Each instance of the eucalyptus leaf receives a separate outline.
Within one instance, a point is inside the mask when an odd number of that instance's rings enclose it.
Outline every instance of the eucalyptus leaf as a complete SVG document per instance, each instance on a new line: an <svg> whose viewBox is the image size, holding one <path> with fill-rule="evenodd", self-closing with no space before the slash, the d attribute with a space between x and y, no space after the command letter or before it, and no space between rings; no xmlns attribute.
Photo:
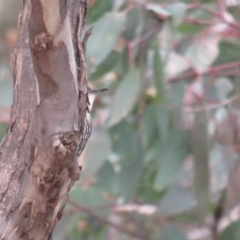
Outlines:
<svg viewBox="0 0 240 240"><path fill-rule="evenodd" d="M110 110L110 115L109 126L113 126L119 122L131 111L135 104L139 96L140 86L139 77L137 71L133 69L130 69L130 70L120 84L117 89L117 90L114 95L113 98Z"/></svg>
<svg viewBox="0 0 240 240"><path fill-rule="evenodd" d="M96 177L97 182L101 188L103 190L111 194L115 194L118 193L118 181L116 172L115 172L113 167L112 164L107 161L100 169ZM111 179L111 181L108 180Z"/></svg>
<svg viewBox="0 0 240 240"><path fill-rule="evenodd" d="M118 9L123 5L124 1L125 0L113 0L114 2L114 10L117 10Z"/></svg>
<svg viewBox="0 0 240 240"><path fill-rule="evenodd" d="M162 142L164 142L166 139L168 135L170 128L170 118L169 109L166 107L168 106L160 105L155 104L154 107L154 112L156 119L157 125L157 129Z"/></svg>
<svg viewBox="0 0 240 240"><path fill-rule="evenodd" d="M238 42L233 42L235 43L225 41L221 41L219 45L219 54L218 56L213 63L213 65L217 65L222 64L239 60L240 56L240 43Z"/></svg>
<svg viewBox="0 0 240 240"><path fill-rule="evenodd" d="M157 49L154 54L153 66L154 68L154 74L155 86L157 91L157 95L156 98L158 102L162 102L166 99L165 94L165 88L163 80L164 78L163 70L163 66L159 53L158 49Z"/></svg>
<svg viewBox="0 0 240 240"><path fill-rule="evenodd" d="M176 4L172 4L168 7L168 11L170 12L173 24L175 27L181 24L185 15L186 9L186 5L183 3L174 3Z"/></svg>
<svg viewBox="0 0 240 240"><path fill-rule="evenodd" d="M162 7L158 4L152 3L148 3L150 4L147 4L146 8L147 10L151 10L152 11L158 15L162 16L164 18L168 18L170 15L169 11L166 9Z"/></svg>
<svg viewBox="0 0 240 240"><path fill-rule="evenodd" d="M221 233L221 234L219 238L219 240L239 240L240 238L240 230L239 225L240 227L240 221L236 221L232 223Z"/></svg>
<svg viewBox="0 0 240 240"><path fill-rule="evenodd" d="M134 197L137 192L137 190L140 180L143 168L143 164L144 154L141 141L139 137L139 136L136 135L134 140L128 150L129 150L134 153L133 158L134 159L128 159L128 161L124 161L124 163L122 166L121 171L119 174L119 192L124 199L125 201L129 201Z"/></svg>
<svg viewBox="0 0 240 240"><path fill-rule="evenodd" d="M167 187L176 177L176 175L180 169L184 161L188 155L190 150L189 147L190 137L189 132L185 131L181 131L175 130L171 132L170 132L167 138L163 144L162 147L162 151L160 155L159 156L159 166L157 176L154 182L154 186L156 190L160 191Z"/></svg>
<svg viewBox="0 0 240 240"><path fill-rule="evenodd" d="M88 59L92 64L97 65L104 61L113 49L120 34L123 29L125 22L125 18L126 20L125 14L120 13L116 13L112 12L114 13L109 13L103 16L99 21L92 25L94 25L95 26L93 36L89 39L86 54Z"/></svg>
<svg viewBox="0 0 240 240"><path fill-rule="evenodd" d="M98 20L100 18L105 14L110 11L112 10L113 6L113 0L105 0L103 5L101 2L102 1L93 1L91 8L91 11L88 12L87 19L88 22L91 23Z"/></svg>
<svg viewBox="0 0 240 240"><path fill-rule="evenodd" d="M204 31L204 26L202 25L197 25L193 23L184 23L180 24L180 25L176 27L176 31L181 33L184 34L189 35L193 35L198 33L202 31L203 29Z"/></svg>
<svg viewBox="0 0 240 240"><path fill-rule="evenodd" d="M95 80L101 78L105 74L111 71L117 63L118 58L120 57L118 52L114 51L112 51L104 61L100 64L99 64L94 72L90 74L90 80Z"/></svg>
<svg viewBox="0 0 240 240"><path fill-rule="evenodd" d="M3 138L6 132L7 128L7 124L1 123L0 124L0 143Z"/></svg>
<svg viewBox="0 0 240 240"><path fill-rule="evenodd" d="M221 37L218 36L214 37L210 36L205 38L201 42L197 41L193 42L188 48L185 53L185 57L190 61L192 65L200 71L204 72L205 71L212 65L217 58L219 53L219 49L218 45L221 38Z"/></svg>
<svg viewBox="0 0 240 240"><path fill-rule="evenodd" d="M173 226L169 226L165 227L162 231L162 232L160 236L160 240L187 240L186 236L178 229Z"/></svg>
<svg viewBox="0 0 240 240"><path fill-rule="evenodd" d="M156 131L158 124L156 116L156 109L155 104L150 104L145 110L142 116L141 115L140 124L141 138L142 138L145 149L149 148L156 140L159 136L158 131Z"/></svg>
<svg viewBox="0 0 240 240"><path fill-rule="evenodd" d="M90 177L91 177L97 173L97 172L107 159L107 157L110 152L111 148L111 144L110 139L107 133L104 129L98 128L94 128L92 134L91 138L89 139L88 143L84 152L84 163L82 175L83 178Z"/></svg>
<svg viewBox="0 0 240 240"><path fill-rule="evenodd" d="M4 80L1 80L0 83L0 107L10 107L12 103L13 99L13 91L12 82L8 79Z"/></svg>
<svg viewBox="0 0 240 240"><path fill-rule="evenodd" d="M178 183L175 183L169 187L166 193L159 203L157 213L155 213L161 217L168 217L175 216L175 215L183 213L191 209L195 206L195 201L194 192L192 188L189 188L185 187Z"/></svg>
<svg viewBox="0 0 240 240"><path fill-rule="evenodd" d="M123 161L128 161L128 159L133 159L135 155L135 154L132 150L131 146L133 141L135 141L135 137L136 131L132 125L126 121L124 120L119 123L120 124L114 125L111 129L110 127L110 132L112 144L112 152L118 157L118 161L120 159Z"/></svg>
<svg viewBox="0 0 240 240"><path fill-rule="evenodd" d="M195 165L195 193L197 202L197 206L196 210L198 218L203 221L208 211L209 199L209 195L208 197L209 191L209 170L208 143L207 134L208 136L207 129L207 117L205 112L200 112L195 114L194 122L192 129L192 141L191 139L193 153L195 162L194 167Z"/></svg>
<svg viewBox="0 0 240 240"><path fill-rule="evenodd" d="M75 187L70 193L70 199L75 202L86 207L97 207L103 205L107 203L107 201L102 190L101 189L96 187L91 187L85 188Z"/></svg>

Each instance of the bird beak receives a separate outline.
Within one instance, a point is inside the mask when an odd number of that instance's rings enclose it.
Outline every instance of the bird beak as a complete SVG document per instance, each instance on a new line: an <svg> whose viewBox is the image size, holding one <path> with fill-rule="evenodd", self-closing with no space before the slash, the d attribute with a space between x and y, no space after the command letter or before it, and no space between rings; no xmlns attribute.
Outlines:
<svg viewBox="0 0 240 240"><path fill-rule="evenodd" d="M94 90L92 89L88 90L88 93L92 93L103 92L109 90L108 88L102 88L100 89Z"/></svg>

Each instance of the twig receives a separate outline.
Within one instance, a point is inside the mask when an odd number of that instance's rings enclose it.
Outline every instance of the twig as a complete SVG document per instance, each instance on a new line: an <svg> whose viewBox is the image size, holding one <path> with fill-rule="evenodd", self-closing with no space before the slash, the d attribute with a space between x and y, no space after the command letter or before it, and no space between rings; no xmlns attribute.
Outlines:
<svg viewBox="0 0 240 240"><path fill-rule="evenodd" d="M139 2L135 0L125 0L127 3L136 5L141 6L145 6L148 4L145 2Z"/></svg>
<svg viewBox="0 0 240 240"><path fill-rule="evenodd" d="M121 40L123 44L127 46L128 51L128 55L129 61L133 67L135 65L134 58L133 50L134 46L149 38L156 30L158 28L153 28L151 29L142 36L138 38L131 41L129 41L125 39L122 38Z"/></svg>
<svg viewBox="0 0 240 240"><path fill-rule="evenodd" d="M218 7L219 9L219 13L222 19L225 19L226 10L224 2L221 0L217 0Z"/></svg>
<svg viewBox="0 0 240 240"><path fill-rule="evenodd" d="M238 67L240 67L240 61L235 61L237 62L233 62L219 65L211 67L206 71L202 73L197 73L194 71L189 72L180 76L167 79L167 82L171 83L176 82L182 79L187 78L193 78L200 74L201 75L208 75L219 76L234 75L234 76L240 72L231 74L222 73L221 71L223 71Z"/></svg>
<svg viewBox="0 0 240 240"><path fill-rule="evenodd" d="M209 105L205 106L197 107L184 107L184 111L188 113L199 112L206 111L210 111L220 107L226 106L232 103L238 99L239 99L239 96L235 95L237 96L234 96L230 98L219 103Z"/></svg>
<svg viewBox="0 0 240 240"><path fill-rule="evenodd" d="M133 231L130 230L124 227L114 223L104 218L103 218L95 213L90 209L83 206L71 200L69 200L69 202L72 206L78 210L78 211L87 213L98 220L99 221L108 226L114 228L119 231L128 235L134 238L137 238L141 240L155 240L151 238L150 238L144 234L141 234L137 232Z"/></svg>
<svg viewBox="0 0 240 240"><path fill-rule="evenodd" d="M185 17L183 20L184 22L189 23L195 24L198 25L205 25L210 26L215 24L215 22L207 21L193 18L189 17Z"/></svg>
<svg viewBox="0 0 240 240"><path fill-rule="evenodd" d="M191 4L186 7L188 9L186 10L195 9L199 9L209 14L218 18L220 17L219 13L212 10L206 7L205 6L198 3L196 4Z"/></svg>

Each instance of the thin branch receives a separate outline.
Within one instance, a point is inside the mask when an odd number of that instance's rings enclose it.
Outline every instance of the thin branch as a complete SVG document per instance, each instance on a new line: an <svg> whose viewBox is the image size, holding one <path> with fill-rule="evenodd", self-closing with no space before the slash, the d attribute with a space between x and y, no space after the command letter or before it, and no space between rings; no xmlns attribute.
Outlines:
<svg viewBox="0 0 240 240"><path fill-rule="evenodd" d="M206 71L202 73L197 73L194 71L189 72L180 76L167 79L167 82L171 83L176 82L180 80L189 78L193 78L200 74L201 76L205 75L222 76L234 75L235 76L236 74L239 75L239 72L231 74L232 73L227 74L221 71L224 71L229 70L233 68L240 67L240 61L235 61L237 62L233 62L219 65L211 67ZM238 70L240 71L240 69Z"/></svg>
<svg viewBox="0 0 240 240"><path fill-rule="evenodd" d="M134 55L133 50L134 46L135 46L143 41L144 41L150 37L155 32L157 28L153 28L151 29L142 36L138 38L131 41L129 41L123 38L120 39L123 44L126 45L126 46L128 50L128 55L129 61L133 67L135 64L134 59Z"/></svg>
<svg viewBox="0 0 240 240"><path fill-rule="evenodd" d="M143 240L155 240L151 238L150 238L144 234L141 234L137 232L127 229L127 228L114 223L104 218L103 218L95 213L90 209L83 206L71 200L69 200L69 203L80 212L84 212L87 213L96 219L104 224L117 230L120 232L124 233L134 238L137 238Z"/></svg>
<svg viewBox="0 0 240 240"><path fill-rule="evenodd" d="M219 13L221 17L221 18L225 18L226 10L225 3L221 0L217 0L217 4L219 9Z"/></svg>
<svg viewBox="0 0 240 240"><path fill-rule="evenodd" d="M203 5L202 5L198 3L196 4L191 4L186 7L187 10L194 9L199 9L209 14L210 15L214 16L218 18L220 17L220 14L219 13L208 8Z"/></svg>
<svg viewBox="0 0 240 240"><path fill-rule="evenodd" d="M145 2L141 2L134 0L124 0L129 4L131 4L141 6L145 6L148 4Z"/></svg>
<svg viewBox="0 0 240 240"><path fill-rule="evenodd" d="M219 103L214 104L198 107L184 107L184 111L188 113L198 112L209 111L213 110L217 108L226 106L231 104L238 99L239 99L239 96L234 96L230 98L223 101Z"/></svg>
<svg viewBox="0 0 240 240"><path fill-rule="evenodd" d="M207 21L194 18L189 17L186 17L182 20L185 21L183 22L190 23L198 25L205 25L210 26L215 24L215 22Z"/></svg>

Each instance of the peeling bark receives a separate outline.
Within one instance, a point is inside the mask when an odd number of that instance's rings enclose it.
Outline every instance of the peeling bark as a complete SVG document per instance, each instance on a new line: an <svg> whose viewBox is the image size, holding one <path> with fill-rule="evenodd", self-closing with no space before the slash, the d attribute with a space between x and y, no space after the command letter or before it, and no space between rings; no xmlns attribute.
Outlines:
<svg viewBox="0 0 240 240"><path fill-rule="evenodd" d="M18 45L14 52L12 60L12 68L14 80L14 100L9 127L0 149L0 233L1 239L15 240L20 239L51 239L51 234L55 225L60 218L68 197L68 193L74 182L80 178L80 169L77 163L77 147L83 133L87 107L87 86L85 58L84 54L86 41L91 32L88 32L82 43L80 37L85 22L87 7L87 0L24 0L22 12L19 17L19 36Z"/></svg>

